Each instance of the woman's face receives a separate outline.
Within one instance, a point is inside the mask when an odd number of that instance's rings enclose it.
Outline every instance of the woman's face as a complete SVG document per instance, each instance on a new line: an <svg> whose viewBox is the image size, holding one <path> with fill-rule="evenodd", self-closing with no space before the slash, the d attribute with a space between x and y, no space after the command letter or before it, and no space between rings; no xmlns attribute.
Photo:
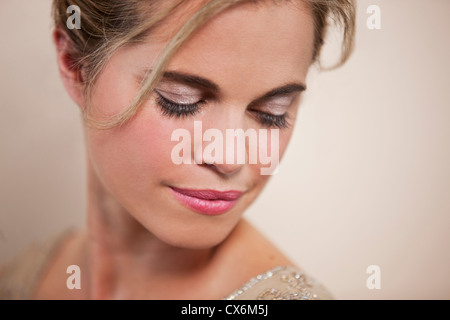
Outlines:
<svg viewBox="0 0 450 320"><path fill-rule="evenodd" d="M303 85L312 59L314 26L309 11L299 5L285 4L274 5L269 2L263 5L242 5L220 14L198 31L175 55L167 67L165 76L134 118L124 126L109 130L85 129L88 154L94 176L118 205L158 238L169 244L186 248L206 248L221 243L236 225L245 209L255 200L270 176L261 174L261 169L269 166L258 158L257 163L243 164L237 161L226 161L226 153L232 148L226 138L226 129L252 130L259 134L259 129L267 129L268 143L258 145L258 152L273 152L277 149L281 158L291 136ZM181 18L169 20L162 30L157 30L146 39L145 43L121 49L115 53L101 74L93 92L91 116L100 119L104 116L117 114L126 108L136 94L145 71L152 68L165 44L169 33L179 26ZM215 134L222 133L223 147L208 155L205 150L213 141L220 142L219 136L209 142L201 138L207 129L215 129ZM182 156L192 162L179 164L175 160L181 144L185 147ZM181 129L190 134L191 141L171 137ZM278 141L270 139L272 130L279 130ZM223 152L223 162L211 155L219 156ZM194 134L194 120L198 130ZM252 148L247 144L247 152Z"/></svg>

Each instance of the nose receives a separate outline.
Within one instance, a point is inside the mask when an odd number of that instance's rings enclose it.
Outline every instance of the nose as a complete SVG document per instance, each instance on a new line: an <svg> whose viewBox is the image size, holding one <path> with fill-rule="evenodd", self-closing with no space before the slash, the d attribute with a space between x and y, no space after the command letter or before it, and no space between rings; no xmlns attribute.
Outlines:
<svg viewBox="0 0 450 320"><path fill-rule="evenodd" d="M246 165L248 158L248 146L245 138L240 140L235 133L235 130L244 130L240 128L232 129L237 123L242 124L234 119L228 119L229 121L223 121L215 124L221 125L216 127L204 128L205 132L201 131L202 139L194 139L194 160L197 165L203 166L215 171L225 176L230 176L236 174ZM201 130L201 122L193 129Z"/></svg>
<svg viewBox="0 0 450 320"><path fill-rule="evenodd" d="M227 143L224 137L222 145L216 141L208 142L203 141L203 146L197 145L194 149L194 159L196 164L202 166L209 168L225 176L230 176L235 174L243 168L247 162L247 156L245 150L240 150L240 154L234 153L234 157L230 157L231 147L235 150L234 146L230 146L229 142ZM218 140L222 140L219 137ZM222 136L226 137L226 135Z"/></svg>
<svg viewBox="0 0 450 320"><path fill-rule="evenodd" d="M245 163L228 163L224 162L224 163L216 161L216 160L203 157L203 161L199 162L195 162L198 164L202 166L207 167L225 176L231 176L235 174L241 170L244 167Z"/></svg>

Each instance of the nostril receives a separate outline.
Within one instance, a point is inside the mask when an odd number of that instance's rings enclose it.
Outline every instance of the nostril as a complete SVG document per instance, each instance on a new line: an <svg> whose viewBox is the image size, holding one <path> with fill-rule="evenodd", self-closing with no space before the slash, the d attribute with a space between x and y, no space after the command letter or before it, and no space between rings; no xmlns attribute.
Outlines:
<svg viewBox="0 0 450 320"><path fill-rule="evenodd" d="M203 163L200 165L207 167L211 167L215 165L208 163L203 162L205 163Z"/></svg>

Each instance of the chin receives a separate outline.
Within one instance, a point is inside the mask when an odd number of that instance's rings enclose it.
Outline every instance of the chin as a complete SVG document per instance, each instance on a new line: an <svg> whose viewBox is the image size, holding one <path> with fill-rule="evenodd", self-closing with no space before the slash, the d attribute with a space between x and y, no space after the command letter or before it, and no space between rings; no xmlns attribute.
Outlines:
<svg viewBox="0 0 450 320"><path fill-rule="evenodd" d="M207 232L203 232L201 236L189 234L179 234L175 236L160 237L160 240L171 246L184 249L196 250L200 250L209 249L214 247L218 245L226 239L230 232L222 233L217 233L211 234Z"/></svg>
<svg viewBox="0 0 450 320"><path fill-rule="evenodd" d="M159 228L156 230L148 230L160 240L168 245L179 248L197 250L213 248L225 240L236 226L239 219L236 221L226 221L214 220L214 218L206 222L201 219L195 223L190 223L177 227L176 223L172 224L168 224L165 228Z"/></svg>
<svg viewBox="0 0 450 320"><path fill-rule="evenodd" d="M201 250L210 249L215 247L221 243L227 238L228 234L227 235L220 237L214 236L208 237L201 239L191 239L187 241L176 241L176 238L171 245L179 248L193 250Z"/></svg>
<svg viewBox="0 0 450 320"><path fill-rule="evenodd" d="M129 210L140 225L153 236L165 244L174 247L186 249L206 249L215 247L224 241L235 228L241 219L243 213L247 207L247 203L246 199L238 204L230 210L220 214L210 215L194 211L181 205L172 198L163 196L158 197L159 202L140 206L150 208L152 210Z"/></svg>

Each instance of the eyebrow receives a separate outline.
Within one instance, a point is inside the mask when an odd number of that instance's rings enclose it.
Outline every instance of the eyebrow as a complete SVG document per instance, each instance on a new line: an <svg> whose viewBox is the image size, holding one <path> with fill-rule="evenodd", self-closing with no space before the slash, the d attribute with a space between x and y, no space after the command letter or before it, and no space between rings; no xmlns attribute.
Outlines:
<svg viewBox="0 0 450 320"><path fill-rule="evenodd" d="M199 86L212 91L214 92L218 92L219 90L219 86L213 82L207 79L197 76L194 75L177 72L171 71L166 71L168 72L164 72L163 77L162 79L171 81L175 81L181 83L192 86Z"/></svg>
<svg viewBox="0 0 450 320"><path fill-rule="evenodd" d="M180 83L190 86L202 87L216 93L220 91L220 87L212 81L205 78L194 75L181 72L173 71L167 71L163 73L162 80L174 81ZM306 90L306 85L302 83L288 83L288 84L275 88L264 94L260 97L253 101L260 101L268 99L276 96L285 95L296 92L301 92Z"/></svg>
<svg viewBox="0 0 450 320"><path fill-rule="evenodd" d="M306 85L299 83L290 83L271 90L258 99L256 99L257 101L266 99L281 95L286 95L295 92L301 92L306 90Z"/></svg>

